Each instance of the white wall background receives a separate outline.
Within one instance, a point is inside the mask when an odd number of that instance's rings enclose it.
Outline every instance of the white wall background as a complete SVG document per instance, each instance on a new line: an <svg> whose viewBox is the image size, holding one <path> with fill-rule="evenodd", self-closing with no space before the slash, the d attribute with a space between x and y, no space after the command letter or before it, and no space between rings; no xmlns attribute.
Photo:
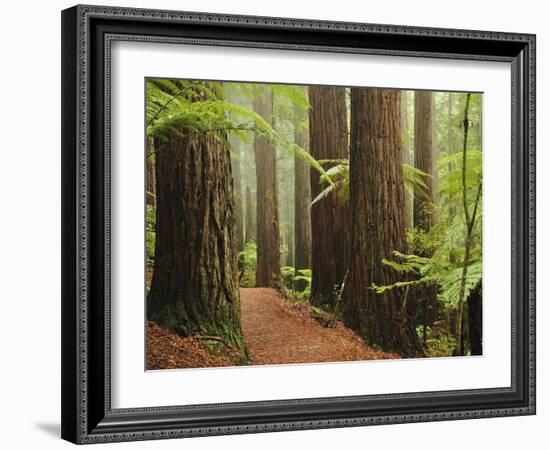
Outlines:
<svg viewBox="0 0 550 450"><path fill-rule="evenodd" d="M0 347L0 444L7 449L23 448L58 449L71 445L59 439L60 366L60 10L73 5L71 1L54 0L48 2L28 1L10 2L2 7L0 70L2 92L0 96L1 151L0 176L0 278L1 282ZM535 0L486 2L463 0L459 2L388 0L381 2L355 2L351 0L298 2L294 0L279 0L267 3L250 0L135 0L98 2L102 4L213 12L459 28L537 33L538 37L538 172L541 176L538 185L538 276L542 281L550 269L545 253L550 252L550 242L545 229L549 226L550 214L544 195L550 187L550 177L543 175L550 162L546 149L550 144L547 126L550 97L547 80L550 75L548 52L550 37L544 3ZM540 448L547 439L544 427L550 420L550 392L547 385L550 329L543 326L549 309L545 300L549 289L543 286L538 291L538 416L389 426L204 438L198 439L117 444L119 448L174 448L205 449L216 448L237 449L315 447L319 449L353 447L425 449L437 448L454 449L497 448L501 450L521 447Z"/></svg>

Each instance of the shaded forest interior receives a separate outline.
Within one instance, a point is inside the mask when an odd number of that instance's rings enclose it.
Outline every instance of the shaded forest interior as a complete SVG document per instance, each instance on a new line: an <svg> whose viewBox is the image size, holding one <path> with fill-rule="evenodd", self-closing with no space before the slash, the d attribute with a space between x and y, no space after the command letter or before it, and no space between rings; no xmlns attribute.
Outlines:
<svg viewBox="0 0 550 450"><path fill-rule="evenodd" d="M482 352L482 94L351 87L312 86L150 79L146 82L146 191L146 274L148 337L148 368L197 367L277 363L478 355Z"/></svg>

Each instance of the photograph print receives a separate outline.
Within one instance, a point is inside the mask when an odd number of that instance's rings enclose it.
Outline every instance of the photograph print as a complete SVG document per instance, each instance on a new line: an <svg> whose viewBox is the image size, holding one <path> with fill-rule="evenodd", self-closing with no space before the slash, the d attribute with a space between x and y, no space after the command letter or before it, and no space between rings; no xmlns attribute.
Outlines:
<svg viewBox="0 0 550 450"><path fill-rule="evenodd" d="M146 370L341 362L407 358L470 357L483 355L482 236L483 202L482 140L482 92L451 92L363 87L281 84L150 78L145 80L145 147L146 169L145 216Z"/></svg>

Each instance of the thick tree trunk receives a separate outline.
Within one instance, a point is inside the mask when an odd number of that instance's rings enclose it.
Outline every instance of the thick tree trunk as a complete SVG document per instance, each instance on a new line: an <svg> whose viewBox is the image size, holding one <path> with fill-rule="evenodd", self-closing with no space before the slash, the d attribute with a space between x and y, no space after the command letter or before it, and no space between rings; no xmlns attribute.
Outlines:
<svg viewBox="0 0 550 450"><path fill-rule="evenodd" d="M333 192L311 207L312 253L312 302L317 305L330 304L335 300L334 291L341 285L347 269L348 237L348 205ZM344 88L338 87L309 86L310 113L309 118L310 142L310 151L313 157L318 160L331 159L346 159L348 155L347 114ZM311 195L313 199L327 186L321 186L319 182L319 172L310 169L311 177Z"/></svg>
<svg viewBox="0 0 550 450"><path fill-rule="evenodd" d="M280 271L280 263L278 201L276 166L276 153L273 143L256 134L254 142L256 166L257 190L256 210L257 214L257 254L256 287L276 287L279 281ZM272 91L264 86L262 92L254 98L254 110L268 122L272 122Z"/></svg>
<svg viewBox="0 0 550 450"><path fill-rule="evenodd" d="M351 109L350 189L351 223L350 231L351 247L348 276L344 287L343 304L343 315L345 324L359 332L369 344L409 357L416 355L419 349L414 322L415 309L407 297L407 292L397 289L390 290L383 294L377 294L370 288L371 284L386 285L401 280L401 276L394 270L382 264L382 258L391 259L395 250L403 252L406 248L406 236L404 210L405 193L402 166L402 148L400 138L400 92L395 90L352 88Z"/></svg>
<svg viewBox="0 0 550 450"><path fill-rule="evenodd" d="M433 106L432 93L428 91L416 91L414 109L415 118L414 149L414 167L429 175L423 179L425 184L424 195L414 195L413 226L424 232L429 232L434 223L434 213L433 156ZM427 334L427 327L432 325L437 319L437 288L432 284L414 289L416 297L420 307L418 318L423 327L423 343L426 344ZM432 252L428 249L414 249L422 256L430 257Z"/></svg>
<svg viewBox="0 0 550 450"><path fill-rule="evenodd" d="M236 251L238 252L244 249L244 235L242 198L241 179L241 163L240 158L241 154L240 147L240 143L237 138L231 137L230 141L234 154L231 159L231 163L233 180L233 194L235 207L236 237L235 241Z"/></svg>
<svg viewBox="0 0 550 450"><path fill-rule="evenodd" d="M296 157L294 161L295 201L295 255L294 266L296 270L311 269L311 250L312 242L311 219L311 193L310 166L300 158ZM295 107L295 121L296 119L294 138L297 145L306 150L309 148L309 138L306 124L304 123L307 119L307 113ZM305 281L301 280L296 282L295 288L301 292L305 287Z"/></svg>
<svg viewBox="0 0 550 450"><path fill-rule="evenodd" d="M480 282L470 293L468 300L469 339L471 355L482 355L482 283Z"/></svg>
<svg viewBox="0 0 550 450"><path fill-rule="evenodd" d="M240 305L234 247L235 228L230 159L230 151L211 135L201 134L190 135L183 129L183 136L172 134L169 144L156 154L156 177L157 199L156 224L156 242L154 272L148 300L148 318L184 336L197 333L219 336L229 344L245 352L240 320Z"/></svg>
<svg viewBox="0 0 550 450"><path fill-rule="evenodd" d="M255 229L253 221L253 209L251 192L249 185L246 188L246 195L245 204L246 210L245 233L245 243L251 242L256 240L256 236Z"/></svg>

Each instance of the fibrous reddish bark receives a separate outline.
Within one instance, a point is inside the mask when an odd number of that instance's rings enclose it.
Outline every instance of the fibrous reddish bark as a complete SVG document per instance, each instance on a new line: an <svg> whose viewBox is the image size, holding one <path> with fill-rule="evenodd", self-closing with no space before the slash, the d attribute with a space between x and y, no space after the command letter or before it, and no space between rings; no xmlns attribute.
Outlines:
<svg viewBox="0 0 550 450"><path fill-rule="evenodd" d="M199 333L219 336L232 345L244 352L244 344L240 322L240 307L235 254L234 249L235 227L230 158L230 150L211 134L199 133L189 133L183 128L180 134L171 134L168 142L155 156L157 206L156 213L156 241L154 271L148 299L147 315L149 319L183 336Z"/></svg>
<svg viewBox="0 0 550 450"><path fill-rule="evenodd" d="M371 284L388 285L401 280L400 274L381 263L384 258L391 259L395 250L403 252L406 248L406 235L404 205L405 197L402 164L402 146L400 140L400 92L396 90L352 88L351 105L350 190L351 224L350 228L351 246L348 275L343 292L343 316L346 325L358 331L368 343L405 356L414 356L418 350L414 318L415 313L406 303L406 295L398 289L391 289L380 295L371 289Z"/></svg>
<svg viewBox="0 0 550 450"><path fill-rule="evenodd" d="M426 186L424 189L424 195L415 195L414 200L413 226L428 232L434 223L433 216L433 210L434 206L433 197L433 179L431 175L433 174L433 144L432 140L433 134L432 109L432 93L428 91L415 91L415 117L414 150L414 167L430 175L423 179Z"/></svg>
<svg viewBox="0 0 550 450"><path fill-rule="evenodd" d="M433 100L431 91L415 91L414 115L415 119L414 148L414 167L429 175L422 178L425 185L422 195L418 193L414 194L413 226L424 233L428 233L435 222L434 181L433 173L434 161L433 136ZM427 335L427 327L432 325L438 318L437 287L432 284L428 284L414 288L416 301L419 306L419 321L423 326L423 342L426 343ZM423 248L414 250L422 256L429 257L433 255L431 249Z"/></svg>
<svg viewBox="0 0 550 450"><path fill-rule="evenodd" d="M257 241L257 254L256 287L274 287L278 285L280 273L280 265L279 230L276 155L275 148L272 142L257 133L254 140L257 186L257 199L256 203L257 223L256 227ZM260 93L254 97L253 109L269 123L272 121L272 104L273 100L271 90L263 86Z"/></svg>
<svg viewBox="0 0 550 450"><path fill-rule="evenodd" d="M311 201L310 166L302 158L294 157L295 206L295 251L294 266L296 270L311 269L311 250L312 240L310 203ZM309 147L309 142L307 128L303 125L307 118L307 113L295 107L295 143L306 151ZM296 281L296 288L301 291L305 286L303 281Z"/></svg>
<svg viewBox="0 0 550 450"><path fill-rule="evenodd" d="M335 298L335 290L339 289L347 270L348 236L348 205L333 192L311 207L312 249L312 303L317 305L334 303ZM310 143L309 147L311 155L317 160L336 159L346 159L348 155L347 114L345 96L345 89L340 87L310 86L309 91L310 112L309 119ZM325 186L321 186L319 182L319 174L315 169L311 169L311 196L315 199Z"/></svg>

